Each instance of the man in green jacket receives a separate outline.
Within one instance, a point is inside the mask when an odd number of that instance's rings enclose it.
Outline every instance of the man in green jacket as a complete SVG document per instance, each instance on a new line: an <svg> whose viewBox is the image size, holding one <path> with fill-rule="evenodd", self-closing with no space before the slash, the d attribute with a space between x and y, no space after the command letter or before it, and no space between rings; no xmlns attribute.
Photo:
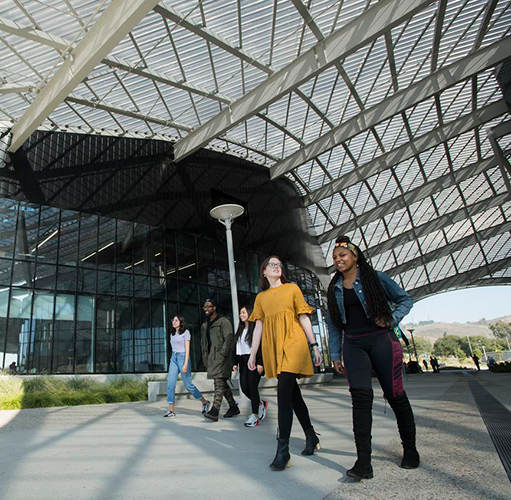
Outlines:
<svg viewBox="0 0 511 500"><path fill-rule="evenodd" d="M230 407L223 418L228 418L240 413L238 406L233 397L232 392L227 382L230 379L232 367L231 353L233 342L233 329L231 323L226 317L218 315L216 306L212 299L207 299L204 304L203 309L207 317L201 326L201 344L203 361L207 370L207 379L214 379L214 398L212 408L208 412L204 414L204 417L217 422L223 396L227 401Z"/></svg>

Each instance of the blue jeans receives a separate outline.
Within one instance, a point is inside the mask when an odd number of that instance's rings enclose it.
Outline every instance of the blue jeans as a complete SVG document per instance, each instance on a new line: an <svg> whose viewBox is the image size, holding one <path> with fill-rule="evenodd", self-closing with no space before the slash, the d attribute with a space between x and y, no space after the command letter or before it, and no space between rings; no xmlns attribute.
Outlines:
<svg viewBox="0 0 511 500"><path fill-rule="evenodd" d="M182 369L185 359L185 353L178 353L174 352L171 357L168 375L167 392L167 404L174 404L175 400L175 388L179 372L180 374L186 389L192 394L195 399L200 400L203 396L192 382L191 365L189 360L187 373L182 373Z"/></svg>

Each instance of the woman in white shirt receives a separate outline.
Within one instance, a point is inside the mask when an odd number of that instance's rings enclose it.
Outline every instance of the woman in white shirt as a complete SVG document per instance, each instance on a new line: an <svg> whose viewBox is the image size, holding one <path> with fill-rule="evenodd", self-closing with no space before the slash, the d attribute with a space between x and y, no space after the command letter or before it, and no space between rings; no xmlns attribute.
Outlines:
<svg viewBox="0 0 511 500"><path fill-rule="evenodd" d="M252 339L255 323L247 321L253 310L247 306L243 306L240 310L240 322L235 337L235 363L233 367L233 371L237 370L239 364L239 381L242 392L251 400L252 412L244 424L247 427L255 427L259 425L259 422L265 418L268 402L260 399L258 388L259 382L264 370L261 349L259 348L256 359L256 370L248 370L248 361L251 351Z"/></svg>
<svg viewBox="0 0 511 500"><path fill-rule="evenodd" d="M181 377L186 389L192 394L195 399L201 400L202 406L202 414L204 414L209 410L210 402L205 399L200 392L192 382L190 355L190 344L191 336L189 330L186 329L186 322L184 316L176 316L172 319L172 324L174 331L171 335L171 342L172 354L169 367L167 389L167 402L169 406L169 410L163 415L166 418L175 417L175 388L178 376L181 372Z"/></svg>

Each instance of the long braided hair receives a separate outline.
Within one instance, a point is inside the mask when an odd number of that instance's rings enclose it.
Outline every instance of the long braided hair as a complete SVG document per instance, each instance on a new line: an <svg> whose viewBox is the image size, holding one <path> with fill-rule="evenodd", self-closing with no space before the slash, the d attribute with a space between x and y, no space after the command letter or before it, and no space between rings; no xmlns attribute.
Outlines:
<svg viewBox="0 0 511 500"><path fill-rule="evenodd" d="M374 322L377 320L383 321L388 328L391 328L392 317L392 313L388 303L385 291L376 272L368 262L359 247L352 243L348 236L341 236L337 238L336 243L343 244L349 249L350 245L355 251L354 253L357 257L357 263L360 273L360 278L367 304L368 317ZM337 269L330 283L327 292L327 302L331 320L340 331L344 329L334 293L335 285L342 273Z"/></svg>

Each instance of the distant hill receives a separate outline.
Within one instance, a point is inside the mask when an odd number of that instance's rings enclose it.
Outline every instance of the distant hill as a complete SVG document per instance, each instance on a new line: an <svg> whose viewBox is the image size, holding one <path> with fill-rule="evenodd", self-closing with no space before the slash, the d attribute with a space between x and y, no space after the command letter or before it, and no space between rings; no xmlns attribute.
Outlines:
<svg viewBox="0 0 511 500"><path fill-rule="evenodd" d="M494 337L489 327L489 325L498 321L511 322L511 315L488 320L466 323L451 323L437 322L425 325L415 326L402 325L406 330L409 328L414 328L414 336L418 336L429 339L433 344L438 338L442 337L445 335L467 336L479 335L487 337Z"/></svg>

